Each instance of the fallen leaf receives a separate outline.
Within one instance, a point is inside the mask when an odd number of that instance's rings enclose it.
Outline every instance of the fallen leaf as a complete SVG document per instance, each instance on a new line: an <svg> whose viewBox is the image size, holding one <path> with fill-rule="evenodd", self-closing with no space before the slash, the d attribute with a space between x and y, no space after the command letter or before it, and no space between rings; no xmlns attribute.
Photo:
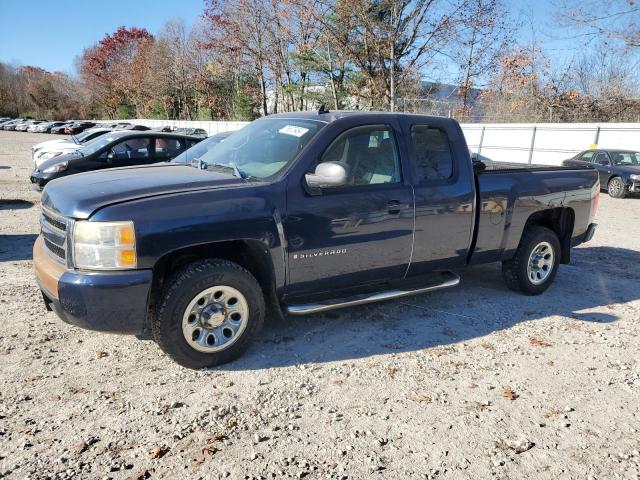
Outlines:
<svg viewBox="0 0 640 480"><path fill-rule="evenodd" d="M477 384L473 383L471 384L470 385L469 383L468 388L473 389L477 388L478 386Z"/></svg>
<svg viewBox="0 0 640 480"><path fill-rule="evenodd" d="M108 353L103 351L96 351L95 354L96 358L103 358L108 356Z"/></svg>
<svg viewBox="0 0 640 480"><path fill-rule="evenodd" d="M560 410L556 409L552 409L544 414L544 418L548 419L558 415L561 414Z"/></svg>
<svg viewBox="0 0 640 480"><path fill-rule="evenodd" d="M202 454L212 456L217 452L221 450L213 446L207 446L202 448Z"/></svg>
<svg viewBox="0 0 640 480"><path fill-rule="evenodd" d="M432 401L431 397L424 393L416 393L409 397L412 401L416 401L420 403L429 403Z"/></svg>
<svg viewBox="0 0 640 480"><path fill-rule="evenodd" d="M161 458L166 455L167 452L168 454L169 448L165 446L161 446L163 447L157 447L150 451L148 456L152 459L156 459Z"/></svg>
<svg viewBox="0 0 640 480"><path fill-rule="evenodd" d="M514 400L519 397L518 396L510 387L504 387L502 391L502 397L509 400Z"/></svg>
<svg viewBox="0 0 640 480"><path fill-rule="evenodd" d="M543 347L547 347L551 346L551 344L539 338L535 337L529 337L529 342L531 345Z"/></svg>
<svg viewBox="0 0 640 480"><path fill-rule="evenodd" d="M495 350L495 348L493 344L489 343L483 343L482 342L481 347L487 350Z"/></svg>
<svg viewBox="0 0 640 480"><path fill-rule="evenodd" d="M387 370L388 373L391 378L394 378L395 374L397 373L398 369L394 367L388 367Z"/></svg>
<svg viewBox="0 0 640 480"><path fill-rule="evenodd" d="M140 471L126 478L128 479L125 480L143 480L150 479L152 475L152 473L156 470L152 469L144 469Z"/></svg>

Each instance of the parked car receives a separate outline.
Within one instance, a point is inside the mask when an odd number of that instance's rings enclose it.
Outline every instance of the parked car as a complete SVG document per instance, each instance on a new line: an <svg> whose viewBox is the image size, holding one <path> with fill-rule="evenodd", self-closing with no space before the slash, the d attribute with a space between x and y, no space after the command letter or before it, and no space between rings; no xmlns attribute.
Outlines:
<svg viewBox="0 0 640 480"><path fill-rule="evenodd" d="M12 120L12 118L10 117L0 117L0 125L5 122Z"/></svg>
<svg viewBox="0 0 640 480"><path fill-rule="evenodd" d="M30 122L26 129L27 132L34 133L37 131L37 127L42 124L47 123L46 121L35 120Z"/></svg>
<svg viewBox="0 0 640 480"><path fill-rule="evenodd" d="M34 131L40 133L50 133L52 128L63 125L66 122L56 121L52 121L50 122L45 122L38 124L34 130Z"/></svg>
<svg viewBox="0 0 640 480"><path fill-rule="evenodd" d="M3 129L9 131L14 131L18 125L22 124L23 122L27 121L27 119L21 118L16 118L18 119L11 120L3 124Z"/></svg>
<svg viewBox="0 0 640 480"><path fill-rule="evenodd" d="M42 162L33 172L31 176L31 182L40 190L50 181L58 178L78 173L124 166L143 165L170 160L201 140L197 138L170 133L129 131L112 131L93 140L79 149L63 154Z"/></svg>
<svg viewBox="0 0 640 480"><path fill-rule="evenodd" d="M173 131L176 133L180 133L180 134L196 136L202 138L207 138L208 134L207 133L204 129L198 128L178 128Z"/></svg>
<svg viewBox="0 0 640 480"><path fill-rule="evenodd" d="M89 142L98 137L113 131L111 129L103 128L90 128L76 135L63 139L46 141L32 147L32 157L34 161L34 167L38 168L43 162L59 156L65 154L72 152L81 148Z"/></svg>
<svg viewBox="0 0 640 480"><path fill-rule="evenodd" d="M618 198L623 198L629 193L636 193L640 192L640 152L631 150L617 149L594 149L581 152L570 159L563 161L563 165L568 166L579 166L588 165L594 168L598 171L601 187L606 189L611 197Z"/></svg>
<svg viewBox="0 0 640 480"><path fill-rule="evenodd" d="M164 126L160 127L152 128L151 130L155 131L166 132L170 132L174 131L172 127L168 126Z"/></svg>
<svg viewBox="0 0 640 480"><path fill-rule="evenodd" d="M124 130L142 131L146 131L151 130L150 127L149 127L142 125L136 125L131 124L120 127L118 128Z"/></svg>
<svg viewBox="0 0 640 480"><path fill-rule="evenodd" d="M4 120L1 122L0 123L0 129L3 129L4 126L12 122L14 122L18 119L13 119L9 118L11 119Z"/></svg>
<svg viewBox="0 0 640 480"><path fill-rule="evenodd" d="M97 125L104 128L117 129L121 129L129 125L131 125L130 122L110 122L106 123L101 123Z"/></svg>
<svg viewBox="0 0 640 480"><path fill-rule="evenodd" d="M84 121L79 121L65 127L64 132L69 135L70 134L76 134L81 132L96 125L94 122Z"/></svg>
<svg viewBox="0 0 640 480"><path fill-rule="evenodd" d="M307 314L451 287L460 282L455 272L470 264L501 262L507 286L530 295L540 294L552 284L559 265L570 261L570 247L592 239L599 184L596 172L588 168L536 167L492 169L471 161L462 130L453 119L403 114L352 112L285 113L258 119L209 151L201 158L206 170L172 163L81 174L49 183L42 196L42 232L34 246L35 273L46 304L66 322L88 329L152 336L166 353L183 366L198 368L221 364L238 357L258 334L266 315Z"/></svg>
<svg viewBox="0 0 640 480"><path fill-rule="evenodd" d="M21 122L16 125L15 130L15 131L19 131L26 132L29 127L35 123L40 123L43 121L37 120L29 119Z"/></svg>
<svg viewBox="0 0 640 480"><path fill-rule="evenodd" d="M24 119L20 118L12 120L11 120L7 122L3 123L2 128L7 131L15 130L15 127L20 123L24 121Z"/></svg>
<svg viewBox="0 0 640 480"><path fill-rule="evenodd" d="M211 136L203 140L191 148L180 154L171 161L173 163L192 164L192 165L201 168L206 165L198 163L194 164L194 162L198 162L200 158L210 150L236 132L234 131L229 131L227 132L219 133Z"/></svg>
<svg viewBox="0 0 640 480"><path fill-rule="evenodd" d="M70 120L65 122L61 125L54 127L52 127L51 132L53 134L64 134L65 132L66 127L75 123L77 122L74 120Z"/></svg>

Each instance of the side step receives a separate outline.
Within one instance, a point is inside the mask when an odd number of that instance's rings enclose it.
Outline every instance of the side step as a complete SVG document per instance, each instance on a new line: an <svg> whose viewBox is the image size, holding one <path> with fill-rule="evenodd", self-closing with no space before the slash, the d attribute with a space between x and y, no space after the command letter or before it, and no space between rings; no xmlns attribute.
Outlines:
<svg viewBox="0 0 640 480"><path fill-rule="evenodd" d="M307 315L340 308L356 306L376 302L394 299L417 294L438 290L455 286L460 283L460 277L452 272L440 272L438 281L416 288L410 288L396 289L379 292L329 300L311 304L292 305L286 306L288 314L297 315Z"/></svg>

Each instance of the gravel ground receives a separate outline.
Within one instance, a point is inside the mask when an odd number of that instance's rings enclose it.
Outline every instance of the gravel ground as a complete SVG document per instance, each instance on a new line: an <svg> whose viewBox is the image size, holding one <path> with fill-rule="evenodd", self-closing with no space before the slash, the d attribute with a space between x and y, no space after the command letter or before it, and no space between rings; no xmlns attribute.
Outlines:
<svg viewBox="0 0 640 480"><path fill-rule="evenodd" d="M51 136L0 131L0 477L13 478L356 478L640 478L640 199L614 200L603 194L598 217L600 228L593 241L575 250L572 265L561 267L554 285L541 297L527 297L506 290L498 265L475 267L463 273L461 287L407 299L267 325L261 338L242 359L209 371L190 371L177 366L151 342L128 337L93 333L66 325L45 310L34 280L30 249L38 231L39 195L29 189L30 146Z"/></svg>

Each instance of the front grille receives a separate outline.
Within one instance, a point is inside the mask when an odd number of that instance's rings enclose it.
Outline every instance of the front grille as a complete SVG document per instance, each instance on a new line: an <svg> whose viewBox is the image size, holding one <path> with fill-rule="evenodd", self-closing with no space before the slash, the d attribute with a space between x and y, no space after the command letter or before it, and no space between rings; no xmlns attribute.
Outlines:
<svg viewBox="0 0 640 480"><path fill-rule="evenodd" d="M58 214L50 210L43 207L40 220L41 228L41 233L43 237L45 247L51 254L53 258L63 263L66 263L67 257L67 241L69 230L72 220Z"/></svg>
<svg viewBox="0 0 640 480"><path fill-rule="evenodd" d="M62 259L66 259L66 250L62 247L56 245L49 240L45 237L44 239L44 243L47 248L55 255L61 258Z"/></svg>

